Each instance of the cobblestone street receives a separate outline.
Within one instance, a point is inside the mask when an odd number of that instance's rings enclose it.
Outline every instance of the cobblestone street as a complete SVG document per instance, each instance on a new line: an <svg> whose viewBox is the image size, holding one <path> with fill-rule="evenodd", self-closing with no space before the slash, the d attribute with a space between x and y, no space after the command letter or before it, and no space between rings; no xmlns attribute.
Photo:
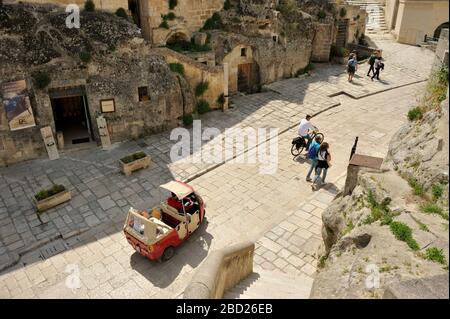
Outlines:
<svg viewBox="0 0 450 319"><path fill-rule="evenodd" d="M373 39L382 47L387 69L381 75L382 81L372 81L365 75L367 64L362 65L353 83L348 83L342 66L324 64L317 66L312 76L285 80L266 86L266 92L232 98L233 106L228 112L213 112L202 116L202 127L214 127L222 130L233 127L278 128L278 167L275 174L260 174L258 164L240 164L224 161L220 163L189 163L190 158L171 163L170 150L174 142L169 139L170 132L153 135L146 138L115 145L108 152L97 148L63 153L59 160L39 159L0 169L0 270L0 298L171 298L179 296L196 269L211 251L247 239L257 242L254 267L313 278L317 265L315 253L321 241L321 214L343 184L349 156L355 137L359 137L358 153L384 157L391 137L407 121L406 114L422 91L432 63L433 53L425 49L393 43L386 36ZM130 206L147 209L161 200L157 186L172 179L188 180L204 198L207 205L206 222L187 242L177 249L176 255L168 263L153 263L138 256L125 240L121 229ZM298 121L307 114L315 114L313 121L331 145L333 167L329 171L328 186L315 193L304 179L310 166L302 156L294 160L289 152L292 138L296 136ZM37 216L30 196L53 183L63 184L71 190L73 200ZM119 171L118 159L140 149L152 156L152 167L125 178ZM81 288L74 290L66 288L68 265L76 265L80 269ZM406 50L409 59L402 59Z"/></svg>

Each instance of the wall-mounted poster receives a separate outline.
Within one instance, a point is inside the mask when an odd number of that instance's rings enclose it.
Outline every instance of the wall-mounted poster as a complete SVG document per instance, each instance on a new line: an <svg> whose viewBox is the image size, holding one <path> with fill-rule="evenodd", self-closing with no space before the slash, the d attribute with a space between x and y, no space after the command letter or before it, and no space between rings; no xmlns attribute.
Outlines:
<svg viewBox="0 0 450 319"><path fill-rule="evenodd" d="M0 93L2 96L3 103L10 129L12 131L23 129L35 126L35 121L29 98L25 80L21 80L19 81L3 83L0 87Z"/></svg>
<svg viewBox="0 0 450 319"><path fill-rule="evenodd" d="M101 100L100 103L101 107L101 111L102 113L106 113L115 112L115 100L113 99L104 99L106 100Z"/></svg>

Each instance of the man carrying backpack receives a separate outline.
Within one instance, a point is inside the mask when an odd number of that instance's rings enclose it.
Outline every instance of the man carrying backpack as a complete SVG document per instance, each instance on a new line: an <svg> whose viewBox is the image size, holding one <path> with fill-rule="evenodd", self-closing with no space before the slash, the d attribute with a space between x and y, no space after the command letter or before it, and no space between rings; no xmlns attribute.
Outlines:
<svg viewBox="0 0 450 319"><path fill-rule="evenodd" d="M374 75L375 74L375 70L374 65L377 57L375 53L373 52L370 57L368 61L368 63L370 66L369 70L367 74L367 76L370 76L371 71Z"/></svg>
<svg viewBox="0 0 450 319"><path fill-rule="evenodd" d="M380 70L384 70L384 64L381 57L377 57L377 58L374 65L375 71L375 72L371 78L372 82L375 77L376 77L378 81L379 79Z"/></svg>
<svg viewBox="0 0 450 319"><path fill-rule="evenodd" d="M312 142L309 148L308 153L308 158L311 162L311 166L309 171L306 177L306 181L310 182L312 181L311 176L312 172L315 171L318 161L318 151L319 151L322 140L320 136L316 136L315 140Z"/></svg>
<svg viewBox="0 0 450 319"><path fill-rule="evenodd" d="M350 59L348 62L347 66L348 78L348 82L352 82L354 75L357 70L357 68L358 62L356 56L352 54Z"/></svg>

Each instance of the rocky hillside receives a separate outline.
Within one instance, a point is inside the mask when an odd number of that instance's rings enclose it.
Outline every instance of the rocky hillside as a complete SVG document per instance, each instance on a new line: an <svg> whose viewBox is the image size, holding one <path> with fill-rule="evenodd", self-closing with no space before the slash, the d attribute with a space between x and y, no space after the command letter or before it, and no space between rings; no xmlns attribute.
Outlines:
<svg viewBox="0 0 450 319"><path fill-rule="evenodd" d="M411 109L408 115L410 123L403 127L391 141L389 152L381 172L366 170L359 173L357 186L350 196L336 198L333 203L323 214L323 227L322 231L324 243L320 265L321 269L315 281L311 298L381 298L387 295L392 295L392 289L399 289L406 280L417 279L424 279L425 285L435 275L446 275L446 293L448 299L448 263L449 257L448 200L449 188L448 184L449 120L448 110L449 104L448 96L444 101L448 85L448 70L443 69L431 80L422 104ZM426 297L428 292L416 288L413 293L420 297ZM434 292L431 297L442 297L442 291Z"/></svg>
<svg viewBox="0 0 450 319"><path fill-rule="evenodd" d="M68 15L61 8L50 5L18 4L0 6L0 36L2 40L2 46L0 46L0 63L6 62L27 65L39 65L47 63L53 59L67 57L80 59L80 54L88 54L94 57L112 52L119 46L133 38L141 36L137 27L124 19L105 12L81 12L80 20L81 28L67 28L65 20Z"/></svg>

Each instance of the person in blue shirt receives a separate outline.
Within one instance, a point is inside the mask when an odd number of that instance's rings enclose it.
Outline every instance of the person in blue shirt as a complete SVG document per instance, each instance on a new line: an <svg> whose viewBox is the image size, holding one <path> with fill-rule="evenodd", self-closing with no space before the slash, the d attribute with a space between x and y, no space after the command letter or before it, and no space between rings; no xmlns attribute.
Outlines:
<svg viewBox="0 0 450 319"><path fill-rule="evenodd" d="M310 160L311 166L309 171L306 177L306 181L310 182L312 181L311 176L312 172L315 171L318 161L318 152L320 148L322 141L321 137L317 136L313 142L311 144L308 151L308 157Z"/></svg>
<svg viewBox="0 0 450 319"><path fill-rule="evenodd" d="M349 76L348 79L349 82L352 82L354 75L357 69L358 63L356 56L357 55L352 55L351 59L348 62L347 68L348 76Z"/></svg>

